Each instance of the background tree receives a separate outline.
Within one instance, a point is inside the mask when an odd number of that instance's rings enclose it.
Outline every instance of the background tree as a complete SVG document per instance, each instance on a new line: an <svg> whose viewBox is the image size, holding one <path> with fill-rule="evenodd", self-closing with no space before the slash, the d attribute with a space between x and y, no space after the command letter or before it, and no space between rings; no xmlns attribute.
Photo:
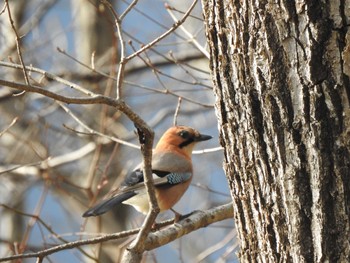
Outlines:
<svg viewBox="0 0 350 263"><path fill-rule="evenodd" d="M349 108L350 88L349 75L350 41L349 24L350 16L349 1L209 1L203 3L210 53L210 62L214 83L214 91L217 98L215 106L219 119L221 145L225 148L224 168L228 177L234 206L234 215L241 243L239 256L241 262L349 262L350 212L350 112Z"/></svg>

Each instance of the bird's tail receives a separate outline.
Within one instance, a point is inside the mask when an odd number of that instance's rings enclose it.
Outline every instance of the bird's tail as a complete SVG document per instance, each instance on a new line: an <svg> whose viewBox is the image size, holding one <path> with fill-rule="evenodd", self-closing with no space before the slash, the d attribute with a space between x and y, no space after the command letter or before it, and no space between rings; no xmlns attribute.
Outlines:
<svg viewBox="0 0 350 263"><path fill-rule="evenodd" d="M136 195L136 193L134 192L126 192L121 194L120 194L107 199L102 201L93 207L87 210L82 216L84 217L97 216L105 213L111 209L118 204L119 204L128 199Z"/></svg>

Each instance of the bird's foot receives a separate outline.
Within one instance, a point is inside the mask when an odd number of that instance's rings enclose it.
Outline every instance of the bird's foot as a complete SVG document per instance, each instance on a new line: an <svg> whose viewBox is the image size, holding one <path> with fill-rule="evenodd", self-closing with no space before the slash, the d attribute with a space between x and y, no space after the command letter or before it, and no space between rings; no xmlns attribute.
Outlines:
<svg viewBox="0 0 350 263"><path fill-rule="evenodd" d="M187 218L196 213L200 212L200 210L195 210L187 214L183 215L175 211L176 210L171 209L174 213L175 214L174 223L176 223Z"/></svg>
<svg viewBox="0 0 350 263"><path fill-rule="evenodd" d="M160 224L159 224L155 222L154 222L151 228L151 231L154 232L155 232L161 229L161 228Z"/></svg>
<svg viewBox="0 0 350 263"><path fill-rule="evenodd" d="M171 208L170 210L175 214L174 221L174 223L176 223L181 220L182 220L183 215L179 213L173 209Z"/></svg>

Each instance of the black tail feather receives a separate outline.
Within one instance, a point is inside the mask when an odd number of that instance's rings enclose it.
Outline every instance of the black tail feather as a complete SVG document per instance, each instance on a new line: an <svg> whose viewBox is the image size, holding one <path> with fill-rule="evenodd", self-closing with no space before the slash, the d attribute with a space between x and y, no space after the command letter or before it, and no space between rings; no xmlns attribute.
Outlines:
<svg viewBox="0 0 350 263"><path fill-rule="evenodd" d="M117 205L130 198L136 195L138 193L132 192L127 192L121 194L102 201L93 207L89 209L82 215L83 217L98 216L105 213Z"/></svg>

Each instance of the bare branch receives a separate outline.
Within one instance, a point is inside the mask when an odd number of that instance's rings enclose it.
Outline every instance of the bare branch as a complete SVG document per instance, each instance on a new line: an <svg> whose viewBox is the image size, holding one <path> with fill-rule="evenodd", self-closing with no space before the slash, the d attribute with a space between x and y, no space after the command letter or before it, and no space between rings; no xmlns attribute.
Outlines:
<svg viewBox="0 0 350 263"><path fill-rule="evenodd" d="M233 218L233 207L231 203L216 207L206 211L198 211L193 213L185 219L178 222L171 226L153 233L149 234L143 245L145 250L151 250L164 245L174 240L192 232L198 229L223 220ZM97 244L103 242L120 239L138 233L140 229L131 230L102 236L90 239L74 241L37 252L16 255L0 258L0 262L3 262L11 260L27 258L41 258L63 250L71 249L85 245L92 244Z"/></svg>
<svg viewBox="0 0 350 263"><path fill-rule="evenodd" d="M158 231L154 233L150 233L146 241L145 246L145 250L151 250L169 243L200 228L205 227L213 223L232 218L233 216L233 207L231 202L227 204L223 205L210 209L206 211L194 211L190 216L163 230Z"/></svg>
<svg viewBox="0 0 350 263"><path fill-rule="evenodd" d="M30 258L43 258L54 253L64 250L76 248L85 245L92 244L96 244L107 241L111 240L115 240L126 237L136 234L139 230L140 229L133 229L135 230L125 231L121 232L107 235L90 239L82 240L71 242L56 246L53 247L48 249L42 250L38 252L22 254L16 255L0 258L0 262L3 262L17 259Z"/></svg>
<svg viewBox="0 0 350 263"><path fill-rule="evenodd" d="M39 215L26 213L8 206L4 204L0 204L0 207L3 207L16 213L23 216L28 217L37 221L51 234L59 240L59 241L64 242L68 244L68 241L58 235L57 234L50 225L45 222ZM28 255L26 254L17 255L13 256L10 256L7 258L16 257L12 259L38 257L40 256L40 252L37 253L37 255L31 256L24 256L23 258L23 255ZM86 257L93 258L81 248L77 246L77 249L83 253ZM4 258L0 258L0 262L4 261L13 260L11 259L6 259L6 257L2 257Z"/></svg>
<svg viewBox="0 0 350 263"><path fill-rule="evenodd" d="M174 240L190 233L198 229L223 220L233 218L233 207L231 202L205 211L197 211L193 213L185 219L180 221L173 225L164 229L149 234L143 245L145 250L151 250L169 243ZM138 233L140 229L135 229L112 234L111 234L89 239L75 241L60 245L33 253L28 253L0 258L0 262L2 262L16 259L44 257L50 255L59 251L79 247L84 245L95 244L112 240L116 240L122 238Z"/></svg>
<svg viewBox="0 0 350 263"><path fill-rule="evenodd" d="M120 16L120 20L121 20L130 12L133 7L137 4L138 0L133 0L126 9Z"/></svg>
<svg viewBox="0 0 350 263"><path fill-rule="evenodd" d="M210 57L209 52L201 45L198 42L192 34L182 25L180 25L180 29L189 37L189 41L196 47L200 50L205 57L209 59ZM166 8L168 12L172 19L176 22L177 18L176 17L173 13L172 10L175 10L168 5L167 4Z"/></svg>
<svg viewBox="0 0 350 263"><path fill-rule="evenodd" d="M6 165L0 166L0 175L6 173L10 172L14 172L18 174L29 174L38 176L41 170L45 170L49 168L53 168L67 163L75 161L82 158L91 152L96 148L96 144L93 142L91 142L72 152L68 153L58 156L54 157L50 157L42 161L31 163L19 165Z"/></svg>
<svg viewBox="0 0 350 263"><path fill-rule="evenodd" d="M206 258L220 249L226 245L232 240L237 239L237 231L236 229L232 229L226 236L223 240L208 248L204 251L200 253L197 257L197 262L204 262ZM238 244L237 245L238 247Z"/></svg>
<svg viewBox="0 0 350 263"><path fill-rule="evenodd" d="M16 89L29 92L37 93L56 100L59 101L70 104L104 104L118 108L124 107L125 103L121 101L113 99L109 97L93 93L89 93L90 97L79 98L63 96L40 87L35 85L28 85L16 82L7 81L0 78L0 85L1 85Z"/></svg>
<svg viewBox="0 0 350 263"><path fill-rule="evenodd" d="M145 184L149 199L150 205L150 209L144 221L140 231L136 239L132 243L128 249L124 253L123 258L127 258L131 255L138 257L144 252L144 243L152 227L159 212L160 211L155 193L153 180L151 162L152 164L152 148L154 136L153 130L146 133L138 127L137 128L139 135L141 146L141 151L143 154L143 164L144 166L143 171L145 175Z"/></svg>
<svg viewBox="0 0 350 263"><path fill-rule="evenodd" d="M25 67L21 50L20 45L20 38L14 24L14 22L11 15L11 12L8 0L5 0L6 6L7 12L8 10L8 15L10 22L12 28L15 34L16 38L15 38L17 50L18 56L21 64L23 68L23 73L26 84L28 85L30 84L28 75Z"/></svg>
<svg viewBox="0 0 350 263"><path fill-rule="evenodd" d="M19 31L21 35L26 35L42 21L49 9L53 7L58 1L59 0L45 0L47 1L42 1L37 4L33 11L34 11L33 15L31 15L29 19L19 28Z"/></svg>
<svg viewBox="0 0 350 263"><path fill-rule="evenodd" d="M60 77L56 75L46 71L42 69L31 66L26 66L26 69L31 72L35 72L43 75L45 78L56 81L76 90L77 90L85 94L90 96L92 93L88 90L74 83ZM0 62L0 66L4 66L10 68L19 69L23 69L23 66L18 64L1 61ZM92 71L94 70L90 67L87 68L91 69ZM65 55L70 56L68 55L62 51ZM101 74L100 72L97 73Z"/></svg>
<svg viewBox="0 0 350 263"><path fill-rule="evenodd" d="M135 57L137 56L146 50L150 48L163 39L178 28L181 24L183 24L186 19L189 15L195 6L197 2L197 0L195 0L182 18L175 23L171 28L160 36L141 48L137 51L125 58L126 60L130 60Z"/></svg>
<svg viewBox="0 0 350 263"><path fill-rule="evenodd" d="M182 97L180 97L178 98L178 102L174 115L174 120L173 125L176 126L177 124L177 119L181 104L182 100Z"/></svg>
<svg viewBox="0 0 350 263"><path fill-rule="evenodd" d="M8 126L8 128L7 126L4 130L0 131L0 137L5 133L17 122L18 118L19 117L15 117L12 121Z"/></svg>
<svg viewBox="0 0 350 263"><path fill-rule="evenodd" d="M110 136L103 133L95 130L91 128L81 120L73 113L72 113L70 109L63 104L64 103L59 102L58 104L59 104L64 111L65 111L77 122L85 129L89 132L84 134L95 135L97 135L107 139L118 143L123 145L131 147L131 148L140 149L140 146L137 145L120 139L113 136ZM77 132L77 133L79 132L75 131L73 132Z"/></svg>
<svg viewBox="0 0 350 263"><path fill-rule="evenodd" d="M219 151L223 151L224 148L220 146L219 147L209 148L210 149L196 150L191 153L193 154L199 154L210 153Z"/></svg>
<svg viewBox="0 0 350 263"><path fill-rule="evenodd" d="M118 69L117 78L117 82L116 89L117 99L119 99L121 95L121 88L123 81L124 71L126 62L125 57L125 42L122 33L121 23L122 19L118 17L118 16L113 7L111 3L105 0L101 0L101 2L107 6L113 15L115 19L115 23L119 40L120 46L120 50L121 56ZM137 3L134 0L135 4Z"/></svg>

